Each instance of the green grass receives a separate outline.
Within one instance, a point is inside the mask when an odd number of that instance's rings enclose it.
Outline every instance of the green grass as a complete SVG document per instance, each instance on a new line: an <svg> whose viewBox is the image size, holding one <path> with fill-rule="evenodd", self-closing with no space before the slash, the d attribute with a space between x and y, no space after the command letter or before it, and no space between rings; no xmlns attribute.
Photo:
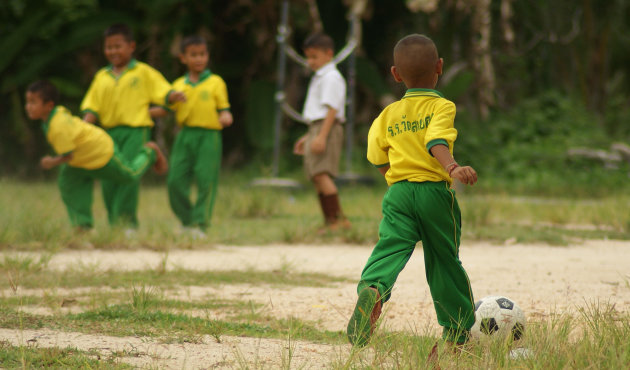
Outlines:
<svg viewBox="0 0 630 370"><path fill-rule="evenodd" d="M99 290L109 286L106 281L115 282L118 271L103 272L102 286L63 297L82 309L80 313L66 313L60 310L47 315L29 313L25 307L59 305L60 297L49 295L11 295L0 300L0 327L24 330L46 328L57 330L116 336L135 336L151 338L163 343L203 343L206 336L220 343L225 336L242 336L258 338L275 338L287 341L282 363L289 364L297 340L346 346L345 332L322 330L316 323L306 322L295 317L279 318L268 316L265 305L244 300L226 300L210 297L193 300L185 296L181 298L169 298L167 293L171 283L169 279L152 280L150 285L130 283L118 290ZM443 347L440 362L442 368L485 368L498 369L527 368L622 368L630 362L630 346L626 343L630 333L630 314L611 305L596 303L586 303L573 314L553 314L540 318L530 318L523 339L516 344L492 337L472 342L463 354L457 355ZM331 346L330 369L365 368L384 368L411 369L422 365L437 338L424 332L396 332L388 330L386 322L378 328L372 341L364 348L357 348L349 353ZM114 354L97 364L90 362L99 354L82 352L66 348L43 349L0 344L0 367L28 367L115 368L124 354ZM48 268L37 263L12 258L11 265L21 272L47 273ZM520 359L509 359L510 350L516 347L528 348L534 356ZM243 356L239 366L251 368ZM213 281L205 281L206 285L213 285ZM251 273L243 270L242 276ZM253 368L265 368L262 364ZM630 288L627 284L620 289Z"/></svg>
<svg viewBox="0 0 630 370"><path fill-rule="evenodd" d="M120 363L118 359L113 356L102 358L100 354L82 351L72 348L43 348L19 346L13 346L7 342L0 342L0 364L5 368L19 368L26 369L41 368L64 369L132 369L133 367L129 365Z"/></svg>
<svg viewBox="0 0 630 370"><path fill-rule="evenodd" d="M627 368L630 363L630 346L627 341L630 330L630 313L617 311L612 305L590 303L580 308L576 314L553 314L547 319L540 321L531 320L526 327L526 333L521 340L514 342L509 338L494 337L490 336L471 341L462 352L453 351L435 338L421 333L416 334L389 332L380 328L371 342L365 348L357 348L348 356L339 355L334 359L331 367L335 369L362 368L384 368L411 369L421 367L425 364L432 346L437 342L440 349L440 364L441 368L484 369L618 369ZM511 351L518 348L524 348L531 352L521 357L511 355Z"/></svg>
<svg viewBox="0 0 630 370"><path fill-rule="evenodd" d="M282 357L282 367L290 368L296 340L342 345L346 343L344 332L323 330L314 322L269 316L267 305L244 299L225 299L209 296L192 299L185 294L187 287L243 284L282 287L331 287L349 280L323 274L293 272L288 264L274 271L198 271L181 268L166 270L166 257L161 265L141 271L102 270L91 266L78 266L62 271L49 268L50 257L63 248L133 249L148 248L167 251L174 248L212 248L213 244L254 245L278 243L330 244L335 243L371 244L376 242L382 196L387 189L382 184L375 187L354 186L341 188L342 207L353 222L353 230L321 236L315 232L321 223L321 215L312 189L292 191L248 187L243 178L227 176L221 183L209 240L200 243L178 234L178 224L169 208L164 186L147 186L142 189L140 212L141 225L137 238L125 239L121 229L108 227L100 195L95 196L94 210L97 226L93 234L75 235L69 226L54 183L22 183L0 179L0 249L34 251L39 254L8 254L0 258L0 274L3 278L5 294L0 300L0 327L25 330L42 328L117 336L141 336L167 343L202 343L206 336L220 343L225 336L243 336L259 338L279 338L287 342ZM618 194L609 197L575 198L518 197L508 192L482 188L459 190L458 197L462 211L464 241L485 240L496 242L542 242L555 245L574 244L582 240L607 238L630 239L630 195ZM586 303L574 314L559 314L530 320L524 339L514 345L530 349L534 355L523 359L509 359L510 343L492 338L472 343L464 354L456 355L444 348L440 361L442 368L542 369L589 368L626 368L630 360L630 315L606 304ZM393 332L382 326L368 346L348 353L340 347L331 350L330 367L334 369L381 368L412 369L425 364L426 357L437 338L426 333ZM98 360L99 354L67 348L44 348L15 346L0 342L0 368L128 368L120 362L124 354L113 354ZM264 364L252 364L237 356L236 368L264 368ZM48 314L35 314L33 308L42 309ZM20 289L35 289L31 292L20 292Z"/></svg>
<svg viewBox="0 0 630 370"><path fill-rule="evenodd" d="M49 269L35 270L19 270L3 267L0 260L0 271L10 277L11 283L24 288L41 288L45 289L58 288L100 287L105 286L112 288L127 287L134 284L147 285L157 285L169 288L194 285L248 284L255 285L292 286L329 286L334 283L350 281L345 278L341 278L318 273L293 272L289 270L267 271L248 270L244 271L205 271L189 270L181 268L167 271L144 270L122 271L109 270L104 271L81 269L76 270L70 269L61 271Z"/></svg>
<svg viewBox="0 0 630 370"><path fill-rule="evenodd" d="M295 339L336 344L345 343L345 333L317 329L315 325L296 318L279 319L259 314L247 315L247 320L239 320L239 315L226 319L211 319L207 317L197 317L189 314L163 311L157 307L139 309L132 304L118 304L87 311L77 314L55 315L51 316L31 314L10 308L0 308L0 327L15 329L38 329L43 328L118 336L140 336L153 337L167 343L173 342L180 338L186 338L204 335L209 335L219 339L223 335L263 338L285 338L291 333Z"/></svg>
<svg viewBox="0 0 630 370"><path fill-rule="evenodd" d="M249 187L247 179L239 174L222 178L208 241L195 241L179 232L179 224L170 210L164 186L143 186L139 210L141 225L137 237L126 239L122 228L109 228L99 190L95 188L94 212L96 227L92 233L77 235L70 228L66 213L54 183L24 183L0 179L0 210L0 249L37 250L55 251L62 248L101 248L108 249L149 248L157 250L167 250L173 248L205 248L217 244L239 245L290 244L302 243L313 244L347 243L354 244L374 244L377 239L377 231L381 216L380 204L386 189L384 183L371 187L355 185L342 187L339 191L343 209L354 225L352 229L326 235L318 235L316 231L323 221L316 198L310 186L300 190L287 190ZM630 239L630 213L625 211L630 205L630 196L623 194L592 198L569 198L521 197L512 195L508 189L489 189L472 187L458 192L458 199L462 210L463 242L477 240L531 242L542 242L561 245L581 239L602 238Z"/></svg>

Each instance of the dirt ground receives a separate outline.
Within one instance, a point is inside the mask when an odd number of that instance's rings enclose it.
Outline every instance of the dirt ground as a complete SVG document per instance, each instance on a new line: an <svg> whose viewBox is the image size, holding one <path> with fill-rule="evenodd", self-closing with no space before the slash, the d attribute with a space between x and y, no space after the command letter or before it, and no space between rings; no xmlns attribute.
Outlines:
<svg viewBox="0 0 630 370"><path fill-rule="evenodd" d="M468 243L461 248L460 257L468 272L476 299L489 295L505 295L516 301L530 320L539 320L551 312L562 313L593 303L611 303L619 311L630 311L630 242L612 241L588 241L567 247L553 247L542 245L492 245L485 243ZM247 366L270 368L280 367L288 358L288 346L292 349L292 364L299 368L323 368L349 351L349 345L335 346L293 341L222 336L222 344L206 337L203 344L162 344L147 338L123 338L44 330L16 330L0 329L0 340L40 346L76 347L80 349L96 349L105 355L109 352L127 352L123 361L141 367L178 368L226 368ZM120 269L133 270L158 268L166 261L167 268L181 267L199 270L285 270L317 272L358 280L361 270L371 251L371 246L332 245L328 246L251 246L243 247L219 246L204 250L172 250L168 254L144 250L132 251L69 251L55 254L49 266L56 269L81 266L97 269ZM185 287L179 299L196 299L212 294L225 299L247 299L264 304L264 314L280 318L293 317L314 322L322 329L344 330L356 298L355 282L323 287L288 287L239 285L199 286ZM384 330L408 331L423 334L439 332L425 277L422 252L418 249L400 275L389 302L384 306ZM32 291L18 291L18 294L32 294Z"/></svg>

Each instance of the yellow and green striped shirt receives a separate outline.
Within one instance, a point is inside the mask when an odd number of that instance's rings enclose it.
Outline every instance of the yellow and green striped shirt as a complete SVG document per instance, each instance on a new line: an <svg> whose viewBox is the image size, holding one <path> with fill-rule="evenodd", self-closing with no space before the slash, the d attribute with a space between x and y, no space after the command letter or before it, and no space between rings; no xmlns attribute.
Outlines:
<svg viewBox="0 0 630 370"><path fill-rule="evenodd" d="M437 144L447 145L452 155L454 142L457 136L457 131L454 127L454 120L456 112L455 104L444 98L437 90L416 88L407 90L402 99L387 106L379 116L374 120L368 134L368 142L367 159L376 167L391 166L385 175L388 185L405 180L413 182L433 182L446 181L450 184L452 180L440 164L430 153L431 147Z"/></svg>
<svg viewBox="0 0 630 370"><path fill-rule="evenodd" d="M149 114L149 108L150 104L163 105L168 105L168 96L172 90L171 86L161 73L145 63L132 59L125 70L118 76L113 74L111 65L99 70L95 76L81 104L82 113L90 112L96 115L102 126L107 129L118 126L145 127L152 127L154 123Z"/></svg>
<svg viewBox="0 0 630 370"><path fill-rule="evenodd" d="M52 111L47 121L43 123L43 127L47 140L51 145L57 154L62 155L72 153L72 158L68 163L71 167L76 167L93 170L101 168L107 164L113 156L114 152L114 144L112 139L104 130L99 127L81 120L79 117L73 116L65 107L57 105Z"/></svg>
<svg viewBox="0 0 630 370"><path fill-rule="evenodd" d="M186 102L177 102L169 107L175 111L175 118L179 126L198 127L217 130L223 129L218 119L218 112L230 109L226 84L222 78L216 74L212 74L209 70L205 70L200 76L198 82L194 83L189 80L188 74L179 78L173 82L173 88L179 91L183 91L187 98Z"/></svg>

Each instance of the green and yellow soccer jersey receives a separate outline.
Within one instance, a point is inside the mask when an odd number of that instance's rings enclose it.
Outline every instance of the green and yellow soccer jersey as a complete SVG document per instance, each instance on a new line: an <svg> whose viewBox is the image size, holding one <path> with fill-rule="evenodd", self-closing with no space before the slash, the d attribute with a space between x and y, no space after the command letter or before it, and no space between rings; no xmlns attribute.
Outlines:
<svg viewBox="0 0 630 370"><path fill-rule="evenodd" d="M46 135L47 140L51 145L56 153L62 155L72 153L72 159L67 163L73 167L77 167L87 169L99 169L106 165L112 157L114 152L114 144L112 139L104 130L99 127L81 120L79 117L73 116L64 106L56 106L51 113L47 121L43 123L43 129Z"/></svg>
<svg viewBox="0 0 630 370"><path fill-rule="evenodd" d="M192 83L189 79L188 74L180 78L173 82L173 88L186 94L186 102L178 102L169 107L175 111L175 117L178 125L192 127L198 127L219 130L223 128L219 122L218 117L218 112L224 110L228 110L230 107L226 85L222 78L217 75L213 74L207 69L200 76L198 82Z"/></svg>
<svg viewBox="0 0 630 370"><path fill-rule="evenodd" d="M104 128L111 128L116 126L149 127L154 126L149 113L149 104L164 105L168 104L168 96L172 89L170 84L159 71L144 63L132 59L125 70L118 76L114 75L110 66L101 69L96 74L81 105L82 113L90 112L96 115Z"/></svg>
<svg viewBox="0 0 630 370"><path fill-rule="evenodd" d="M429 89L421 89L417 88L408 90L401 100L391 104L375 119L369 131L367 158L376 167L391 166L385 175L388 185L404 180L415 182L433 182L446 181L451 183L452 179L439 163L430 153L431 147L437 144L447 145L452 155L454 142L457 136L457 131L454 127L454 121L456 110L455 104L445 98L437 91Z"/></svg>

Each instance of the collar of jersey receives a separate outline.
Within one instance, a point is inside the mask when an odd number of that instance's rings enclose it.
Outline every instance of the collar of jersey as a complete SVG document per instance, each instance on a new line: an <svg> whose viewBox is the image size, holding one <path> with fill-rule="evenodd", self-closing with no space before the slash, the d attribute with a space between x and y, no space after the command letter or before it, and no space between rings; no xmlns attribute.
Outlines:
<svg viewBox="0 0 630 370"><path fill-rule="evenodd" d="M201 83L212 75L212 72L208 69L204 69L206 70L202 71L197 82L195 83L191 82L189 78L189 73L186 73L185 78L185 83L192 86L195 86Z"/></svg>
<svg viewBox="0 0 630 370"><path fill-rule="evenodd" d="M126 72L133 68L137 65L137 60L133 57L129 62L126 67L121 73L120 75L116 76L113 73L113 65L109 64L106 68L110 75L115 78L118 79L123 76Z"/></svg>
<svg viewBox="0 0 630 370"><path fill-rule="evenodd" d="M443 98L444 96L438 91L433 89L419 88L411 88L406 91L406 92L403 98L420 97L438 97Z"/></svg>
<svg viewBox="0 0 630 370"><path fill-rule="evenodd" d="M314 75L321 76L332 70L337 66L331 61L324 65L314 73L316 74Z"/></svg>
<svg viewBox="0 0 630 370"><path fill-rule="evenodd" d="M49 124L52 119L60 106L58 105L56 105L52 110L49 115L47 119L44 122L42 119L42 127L45 134L47 134L49 128ZM60 108L63 109L63 107Z"/></svg>

